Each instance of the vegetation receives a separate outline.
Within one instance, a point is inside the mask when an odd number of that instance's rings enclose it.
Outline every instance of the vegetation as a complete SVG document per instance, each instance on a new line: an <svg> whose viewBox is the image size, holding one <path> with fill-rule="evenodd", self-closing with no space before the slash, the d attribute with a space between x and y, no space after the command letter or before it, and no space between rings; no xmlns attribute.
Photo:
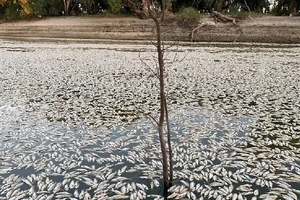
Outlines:
<svg viewBox="0 0 300 200"><path fill-rule="evenodd" d="M109 11L114 14L119 14L121 12L122 6L122 0L108 0L109 7Z"/></svg>
<svg viewBox="0 0 300 200"><path fill-rule="evenodd" d="M182 25L188 24L189 25L197 25L200 19L200 15L196 9L192 7L185 7L181 9L180 9L178 13L179 23Z"/></svg>
<svg viewBox="0 0 300 200"><path fill-rule="evenodd" d="M62 15L62 10L64 10L62 2L62 0L54 0L50 1L46 0L30 0L29 3L32 9L32 11L31 15L39 16L57 16Z"/></svg>
<svg viewBox="0 0 300 200"><path fill-rule="evenodd" d="M20 10L21 8L22 7L18 4L14 4L12 0L10 1L8 1L6 2L7 8L3 9L4 11L4 13L2 15L6 18L10 19L11 18L16 18L20 16L21 16Z"/></svg>
<svg viewBox="0 0 300 200"><path fill-rule="evenodd" d="M18 1L12 0L0 0L0 11L3 11L3 13L0 13L0 16L4 16L6 18L10 18L23 17L28 15L33 12L29 4L28 0L22 0Z"/></svg>
<svg viewBox="0 0 300 200"><path fill-rule="evenodd" d="M113 14L119 14L125 12L134 13L147 7L144 6L146 0L17 0L0 0L0 18L15 18L31 16L48 16L71 15L94 14L99 14L107 11ZM186 17L184 12L192 11L189 14L195 16L193 11L206 12L211 12L214 10L225 13L235 11L270 13L276 15L299 15L300 5L299 0L275 0L274 4L271 5L270 0L195 0L168 0L161 6L174 12L179 12L182 17ZM192 10L191 7L195 9L196 10Z"/></svg>
<svg viewBox="0 0 300 200"><path fill-rule="evenodd" d="M277 4L272 11L275 15L291 15L289 14L299 15L300 13L300 4L299 0L277 0L276 2Z"/></svg>
<svg viewBox="0 0 300 200"><path fill-rule="evenodd" d="M249 17L250 13L252 17L253 12L246 11L242 10L243 11L238 11L238 9L236 8L234 8L229 11L231 12L228 12L228 14L236 19L243 20Z"/></svg>

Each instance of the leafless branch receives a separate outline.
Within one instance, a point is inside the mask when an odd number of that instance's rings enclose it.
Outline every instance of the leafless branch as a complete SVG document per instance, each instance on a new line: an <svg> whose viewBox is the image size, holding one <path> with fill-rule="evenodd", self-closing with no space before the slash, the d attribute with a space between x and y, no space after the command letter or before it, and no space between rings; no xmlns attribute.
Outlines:
<svg viewBox="0 0 300 200"><path fill-rule="evenodd" d="M157 128L159 123L158 122L150 113L146 113L139 105L135 105L136 109L141 113L147 118L148 118L148 120L152 122L153 126Z"/></svg>
<svg viewBox="0 0 300 200"><path fill-rule="evenodd" d="M155 76L158 78L159 78L157 72L156 72L151 68L152 67L148 65L141 57L140 52L139 54L139 58L143 65L147 67L154 75ZM157 65L156 62L155 64Z"/></svg>
<svg viewBox="0 0 300 200"><path fill-rule="evenodd" d="M155 64L157 72L156 73L159 79L158 73L159 75L159 67L156 61L156 59L153 55L152 57L153 61Z"/></svg>
<svg viewBox="0 0 300 200"><path fill-rule="evenodd" d="M182 58L182 59L176 62L181 63L184 59L185 61L185 59L189 53L188 51Z"/></svg>

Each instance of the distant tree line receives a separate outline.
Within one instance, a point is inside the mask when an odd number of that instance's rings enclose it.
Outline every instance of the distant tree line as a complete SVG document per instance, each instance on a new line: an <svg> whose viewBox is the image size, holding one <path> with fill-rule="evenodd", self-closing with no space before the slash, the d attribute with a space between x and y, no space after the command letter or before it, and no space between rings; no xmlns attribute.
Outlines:
<svg viewBox="0 0 300 200"><path fill-rule="evenodd" d="M270 12L275 15L287 15L291 14L295 15L299 15L300 5L300 0L273 0L275 1L269 0L178 0L174 1L177 5L177 9L183 7L187 7L191 6L196 8L197 10L207 12L211 12L213 9L220 12L226 10L234 9L242 11L248 11L261 12L266 11Z"/></svg>
<svg viewBox="0 0 300 200"><path fill-rule="evenodd" d="M0 0L0 18L14 18L30 16L50 16L71 15L98 14L108 12L115 14L128 13L134 13L138 10L142 10L144 0ZM175 12L179 11L182 7L193 7L200 12L210 12L214 10L221 12L232 10L240 11L267 12L277 15L299 15L300 5L300 0L273 0L275 1L267 0L167 0L166 8ZM275 2L272 5L271 2Z"/></svg>

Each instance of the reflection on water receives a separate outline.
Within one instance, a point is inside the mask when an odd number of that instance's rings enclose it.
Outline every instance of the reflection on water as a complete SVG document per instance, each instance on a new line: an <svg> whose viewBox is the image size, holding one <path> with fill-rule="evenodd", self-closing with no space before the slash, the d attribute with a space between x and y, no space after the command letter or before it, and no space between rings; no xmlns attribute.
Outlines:
<svg viewBox="0 0 300 200"><path fill-rule="evenodd" d="M39 48L32 46L37 51L10 52L0 61L1 71L7 72L2 77L0 104L0 199L154 199L163 198L160 147L156 128L142 113L156 115L158 101L156 81L137 59L139 52L118 51L92 48L87 52L76 46L60 46L53 48L43 44ZM299 115L299 57L291 48L288 53L295 57L288 57L290 65L280 65L287 62L283 53L270 49L264 49L263 54L258 54L259 50L232 48L230 54L226 48L203 47L194 49L189 53L190 58L168 68L167 75L171 122L172 143L174 150L174 186L168 191L171 198L206 199L296 199L300 198L299 135L300 128ZM19 56L25 57L26 66L21 59L11 67L8 60ZM90 55L99 55L97 62ZM61 67L61 60L64 60L65 67ZM40 50L41 55L32 53ZM199 54L203 54L203 59L199 59ZM244 65L239 65L240 57Z"/></svg>

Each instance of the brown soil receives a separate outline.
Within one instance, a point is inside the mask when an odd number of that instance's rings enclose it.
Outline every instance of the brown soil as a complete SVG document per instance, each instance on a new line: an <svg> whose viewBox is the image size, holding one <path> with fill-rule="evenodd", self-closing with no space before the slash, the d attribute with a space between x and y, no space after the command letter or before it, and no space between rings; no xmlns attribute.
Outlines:
<svg viewBox="0 0 300 200"><path fill-rule="evenodd" d="M24 40L35 41L62 41L97 42L110 42L114 41L123 42L135 42L139 41L143 42L151 40L155 34L153 20L142 20L135 18L104 18L97 16L91 17L66 17L42 18L37 20L8 22L0 23L0 39ZM300 44L300 17L278 17L264 16L266 17L252 18L244 20L238 22L238 27L234 26L230 23L215 23L212 17L202 18L201 27L194 34L193 41L202 42L252 42L275 43L291 43ZM198 25L191 25L179 26L176 21L171 21L163 25L164 39L171 41L191 41L191 32Z"/></svg>

